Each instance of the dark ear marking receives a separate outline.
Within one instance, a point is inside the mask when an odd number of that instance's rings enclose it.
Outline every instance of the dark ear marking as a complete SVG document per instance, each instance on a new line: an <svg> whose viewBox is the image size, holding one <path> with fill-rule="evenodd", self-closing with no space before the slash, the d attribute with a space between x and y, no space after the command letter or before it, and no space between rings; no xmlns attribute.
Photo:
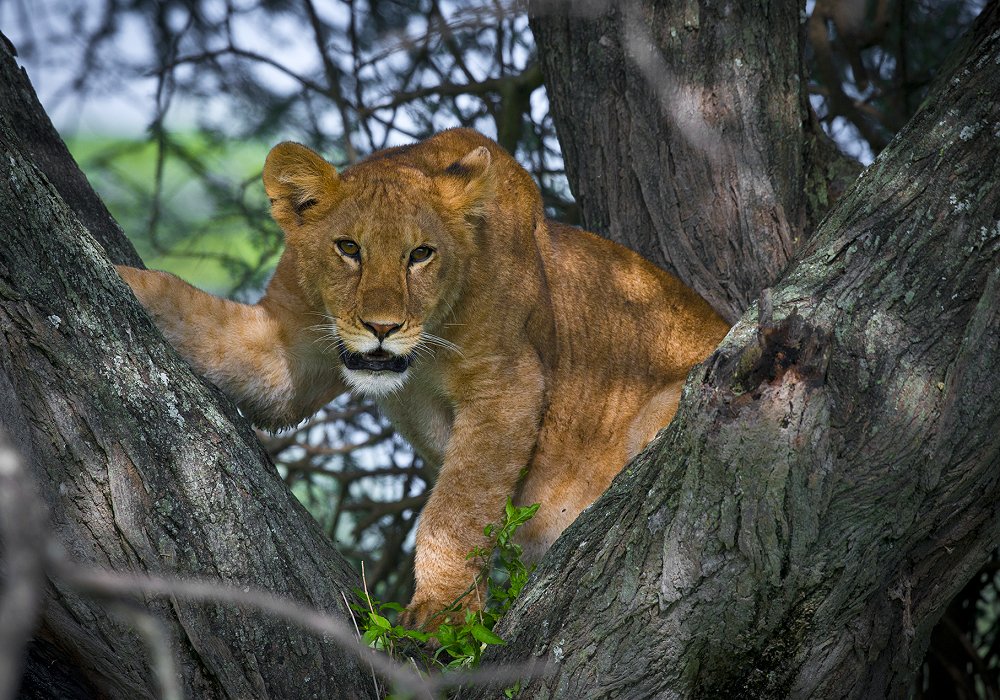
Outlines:
<svg viewBox="0 0 1000 700"><path fill-rule="evenodd" d="M305 217L313 217L331 203L339 186L339 177L334 167L318 154L306 147L292 142L285 142L275 146L266 158L262 174L265 191L272 204L271 210L272 216L282 227L290 226L297 227L303 225Z"/></svg>
<svg viewBox="0 0 1000 700"><path fill-rule="evenodd" d="M492 158L488 148L479 145L463 157L447 166L438 180L439 191L446 205L451 211L458 212L467 217L476 218L484 215L493 196L495 184L495 168L491 168Z"/></svg>
<svg viewBox="0 0 1000 700"><path fill-rule="evenodd" d="M463 177L468 177L472 174L469 167L463 164L461 160L457 160L449 165L445 170L445 174Z"/></svg>

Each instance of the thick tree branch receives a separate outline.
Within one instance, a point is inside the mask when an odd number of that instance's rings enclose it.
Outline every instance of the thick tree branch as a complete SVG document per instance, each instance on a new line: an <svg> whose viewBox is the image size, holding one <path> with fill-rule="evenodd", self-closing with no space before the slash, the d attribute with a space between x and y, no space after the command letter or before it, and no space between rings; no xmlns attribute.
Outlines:
<svg viewBox="0 0 1000 700"><path fill-rule="evenodd" d="M709 2L572 3L537 0L529 4L531 22L570 183L582 212L584 226L629 247L673 273L698 292L726 319L734 322L786 264L806 224L803 199L806 108L799 82L800 54L799 8L790 3L724 6Z"/></svg>
<svg viewBox="0 0 1000 700"><path fill-rule="evenodd" d="M509 646L493 655L508 661L540 656L553 662L553 676L526 686L528 695L627 697L899 697L907 694L935 623L953 596L990 556L1000 538L1000 433L1000 277L1000 190L997 171L981 165L1000 160L1000 72L1000 4L990 3L924 107L842 199L783 279L741 320L714 356L691 375L676 420L563 535L547 556L501 633L512 636Z"/></svg>
<svg viewBox="0 0 1000 700"><path fill-rule="evenodd" d="M295 597L303 603L345 616L340 590L351 591L357 578L280 480L248 427L228 401L196 377L164 342L112 268L103 250L81 225L50 181L35 166L20 121L46 119L29 88L18 92L3 84L3 99L24 101L0 112L0 226L5 235L0 257L0 383L10 386L0 401L0 421L10 429L20 452L31 455L31 475L52 513L53 537L73 552L75 559L125 571L206 575ZM148 609L165 622L169 635L180 641L184 694L202 697L319 694L332 697L365 697L369 671L333 645L264 617L238 616L210 606L151 601ZM157 685L133 632L57 580L49 582L40 638L99 693L111 698L152 696ZM10 56L0 50L0 77L19 76ZM304 689L302 679L317 667L328 669ZM88 190L74 196L78 207L97 197Z"/></svg>

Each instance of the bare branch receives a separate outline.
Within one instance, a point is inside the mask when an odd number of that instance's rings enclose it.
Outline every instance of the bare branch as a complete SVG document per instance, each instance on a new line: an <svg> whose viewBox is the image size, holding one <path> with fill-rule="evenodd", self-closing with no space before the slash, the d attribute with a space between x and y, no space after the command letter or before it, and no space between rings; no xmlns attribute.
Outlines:
<svg viewBox="0 0 1000 700"><path fill-rule="evenodd" d="M542 676L545 664L539 661L511 666L499 666L469 671L461 671L423 676L411 668L365 646L343 620L271 593L209 581L121 573L77 566L62 555L50 556L50 567L59 578L80 592L101 598L119 599L140 594L155 597L173 597L208 603L222 603L260 610L317 634L329 636L333 641L360 661L373 667L378 674L392 683L394 687L424 698L433 698L438 690L466 685L505 683Z"/></svg>
<svg viewBox="0 0 1000 700"><path fill-rule="evenodd" d="M230 55L255 61L269 66L298 82L303 87L322 95L327 95L328 91L325 87L299 74L272 58L256 52L230 45L221 49L206 51L178 57L164 64L160 70L168 71L186 63L200 63L213 61L220 56Z"/></svg>
<svg viewBox="0 0 1000 700"><path fill-rule="evenodd" d="M393 108L432 96L448 96L471 95L482 96L512 89L525 90L533 90L543 85L541 70L536 64L532 64L519 74L496 78L490 78L479 82L463 83L443 83L416 89L408 92L398 93L388 101L381 104L359 110L359 116L368 117L376 112Z"/></svg>
<svg viewBox="0 0 1000 700"><path fill-rule="evenodd" d="M44 530L44 508L34 493L20 455L8 442L6 434L0 426L0 540L3 546L3 585L0 591L0 698L12 698L19 687L25 648L35 626L39 612L44 581L41 543Z"/></svg>
<svg viewBox="0 0 1000 700"><path fill-rule="evenodd" d="M353 122L350 115L349 106L341 91L341 86L344 76L340 69L331 58L327 44L324 27L312 0L306 0L304 4L311 25L314 33L315 44L323 65L328 85L325 94L331 98L337 107L342 121L344 146L348 162L353 164L358 158L358 153L353 144L351 137Z"/></svg>
<svg viewBox="0 0 1000 700"><path fill-rule="evenodd" d="M138 632L145 643L150 657L150 662L159 692L159 700L183 700L183 694L180 683L180 672L177 666L170 639L170 635L164 623L134 602L118 601L107 606L110 611Z"/></svg>

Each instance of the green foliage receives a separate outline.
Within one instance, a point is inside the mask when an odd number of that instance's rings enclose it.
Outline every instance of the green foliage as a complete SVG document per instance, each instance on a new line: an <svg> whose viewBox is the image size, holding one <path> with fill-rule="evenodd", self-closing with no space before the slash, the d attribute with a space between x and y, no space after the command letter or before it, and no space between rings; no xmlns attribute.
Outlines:
<svg viewBox="0 0 1000 700"><path fill-rule="evenodd" d="M260 181L260 170L269 147L265 141L219 140L198 130L168 135L157 141L86 134L69 139L68 146L112 213L149 267L172 272L202 288L221 294L260 289L273 267L283 247L281 232L270 220L267 199Z"/></svg>
<svg viewBox="0 0 1000 700"><path fill-rule="evenodd" d="M484 532L489 541L487 546L473 550L468 556L484 562L483 570L471 587L436 617L445 619L434 632L412 629L390 622L390 617L396 616L404 610L398 603L377 601L366 590L355 591L362 602L350 605L358 619L364 642L374 648L398 657L417 657L424 667L444 670L477 666L488 645L502 645L506 642L493 632L495 625L509 610L525 584L534 566L527 567L522 560L522 548L512 540L517 529L536 514L539 504L523 507L514 506L508 497L502 523L486 525ZM483 609L478 611L468 609L463 603L478 587L485 578L487 594Z"/></svg>
<svg viewBox="0 0 1000 700"><path fill-rule="evenodd" d="M491 524L484 527L484 534L490 538L497 561L493 575L487 580L487 589L486 614L492 616L494 623L506 614L524 586L534 566L528 568L522 561L522 548L512 540L517 529L533 517L537 511L539 504L523 507L515 507L509 497L505 507L505 520L499 527ZM483 556L484 561L490 561L491 556Z"/></svg>
<svg viewBox="0 0 1000 700"><path fill-rule="evenodd" d="M393 656L401 656L415 649L415 645L427 642L432 635L421 631L409 629L401 625L391 623L388 617L397 615L405 609L399 604L394 602L380 602L361 589L356 589L355 593L364 603L352 603L351 607L359 620L359 624L363 632L362 639L369 646Z"/></svg>

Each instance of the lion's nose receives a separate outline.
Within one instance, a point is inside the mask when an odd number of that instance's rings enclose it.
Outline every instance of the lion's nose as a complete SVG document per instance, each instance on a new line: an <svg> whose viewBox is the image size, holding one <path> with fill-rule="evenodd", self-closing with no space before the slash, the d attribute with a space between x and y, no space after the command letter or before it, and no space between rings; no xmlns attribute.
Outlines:
<svg viewBox="0 0 1000 700"><path fill-rule="evenodd" d="M362 321L362 324L376 336L379 341L383 341L387 337L398 330L402 324L394 323L383 323L371 321Z"/></svg>

